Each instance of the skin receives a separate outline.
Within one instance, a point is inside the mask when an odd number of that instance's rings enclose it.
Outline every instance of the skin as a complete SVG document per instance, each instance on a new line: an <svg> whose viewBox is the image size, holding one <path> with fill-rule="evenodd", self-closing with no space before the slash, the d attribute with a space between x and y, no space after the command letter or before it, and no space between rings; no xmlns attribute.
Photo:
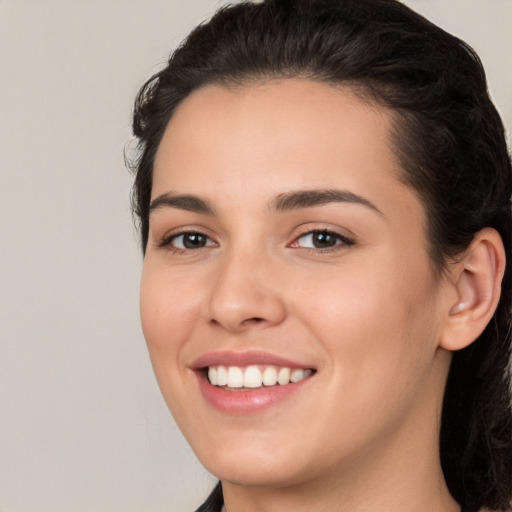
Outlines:
<svg viewBox="0 0 512 512"><path fill-rule="evenodd" d="M453 274L436 278L427 251L425 212L417 195L399 180L400 169L390 142L390 113L357 99L350 91L307 80L286 79L234 88L209 86L193 93L181 104L168 125L156 157L152 198L171 193L197 195L214 208L213 215L165 205L152 211L141 286L142 323L156 377L173 416L205 468L221 479L228 512L272 511L460 511L446 489L438 457L438 434L442 397L451 355L442 347L442 339L458 340L447 320L460 300ZM219 350L264 350L318 370L294 396L255 414L239 415L220 412L203 399L191 364L204 353ZM340 189L362 197L375 207L353 202L337 202L282 211L271 207L278 197L291 191ZM351 240L346 244L341 237L330 249L314 248L306 232L328 230ZM205 234L208 245L193 250L180 247L183 230Z"/></svg>

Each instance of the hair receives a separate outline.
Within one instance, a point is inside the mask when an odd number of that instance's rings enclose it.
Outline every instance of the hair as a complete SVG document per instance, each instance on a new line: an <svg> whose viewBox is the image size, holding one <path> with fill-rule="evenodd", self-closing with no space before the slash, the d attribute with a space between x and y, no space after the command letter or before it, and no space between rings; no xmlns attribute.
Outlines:
<svg viewBox="0 0 512 512"><path fill-rule="evenodd" d="M144 252L148 240L150 199L154 158L167 125L177 106L194 91L207 85L242 86L273 79L294 77L314 80L338 86L345 86L367 102L390 110L393 120L392 145L401 165L401 179L419 194L428 218L427 236L433 268L442 273L453 259L464 252L478 231L488 226L497 230L503 239L507 261L500 302L490 323L474 343L453 355L444 398L440 432L441 461L447 485L454 498L465 507L509 510L512 499L512 406L510 381L512 292L511 245L512 224L511 211L512 173L502 122L487 92L485 73L477 54L464 42L441 29L396 0L266 0L259 3L245 2L221 8L210 21L197 27L171 56L166 67L147 81L137 96L132 127L139 144L134 167L136 174L132 196L133 211L138 220ZM220 486L200 510L216 510L222 501Z"/></svg>

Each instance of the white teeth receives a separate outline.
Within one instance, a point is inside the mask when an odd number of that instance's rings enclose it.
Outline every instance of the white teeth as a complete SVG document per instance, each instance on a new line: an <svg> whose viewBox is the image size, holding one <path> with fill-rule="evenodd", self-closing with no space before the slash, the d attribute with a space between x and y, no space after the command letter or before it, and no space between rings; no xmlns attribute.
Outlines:
<svg viewBox="0 0 512 512"><path fill-rule="evenodd" d="M257 366L249 366L244 373L243 381L244 387L249 388L257 388L262 386L262 374Z"/></svg>
<svg viewBox="0 0 512 512"><path fill-rule="evenodd" d="M226 367L220 365L217 369L217 385L220 386L226 386L227 384L227 372Z"/></svg>
<svg viewBox="0 0 512 512"><path fill-rule="evenodd" d="M290 368L289 368L284 367L279 370L278 377L278 383L281 385L285 385L289 383L290 381L290 376L291 372Z"/></svg>
<svg viewBox="0 0 512 512"><path fill-rule="evenodd" d="M227 386L233 388L238 388L243 387L244 379L244 374L242 370L238 367L229 367L227 373Z"/></svg>
<svg viewBox="0 0 512 512"><path fill-rule="evenodd" d="M217 375L218 373L217 369L214 367L209 367L208 372L208 378L211 384L214 385L218 385Z"/></svg>
<svg viewBox="0 0 512 512"><path fill-rule="evenodd" d="M233 366L227 367L221 365L217 366L210 366L208 369L208 379L211 384L217 386L226 386L229 388L248 388L252 389L264 386L285 385L298 382L308 377L313 374L313 369L305 369L284 367L266 366L264 367L253 365L243 368Z"/></svg>
<svg viewBox="0 0 512 512"><path fill-rule="evenodd" d="M265 386L271 386L276 384L277 382L277 369L273 366L269 366L263 371L262 381Z"/></svg>
<svg viewBox="0 0 512 512"><path fill-rule="evenodd" d="M290 377L290 381L293 383L297 382L303 379L304 377L304 370L300 369L295 369L291 371Z"/></svg>

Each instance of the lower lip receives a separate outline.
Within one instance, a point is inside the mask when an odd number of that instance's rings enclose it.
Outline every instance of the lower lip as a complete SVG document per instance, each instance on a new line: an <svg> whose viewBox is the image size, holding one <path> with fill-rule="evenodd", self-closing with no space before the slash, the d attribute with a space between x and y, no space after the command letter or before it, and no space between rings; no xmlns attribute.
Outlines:
<svg viewBox="0 0 512 512"><path fill-rule="evenodd" d="M235 391L230 391L218 386L211 385L208 380L202 372L196 372L201 392L204 398L215 408L223 412L233 414L249 414L259 412L266 409L291 397L305 385L312 377L309 377L298 382L284 385L277 385L247 390Z"/></svg>

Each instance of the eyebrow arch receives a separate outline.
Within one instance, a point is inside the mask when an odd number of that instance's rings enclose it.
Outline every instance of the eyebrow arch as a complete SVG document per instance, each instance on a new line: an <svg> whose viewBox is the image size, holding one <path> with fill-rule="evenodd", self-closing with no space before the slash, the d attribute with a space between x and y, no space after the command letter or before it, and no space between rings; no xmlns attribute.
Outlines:
<svg viewBox="0 0 512 512"><path fill-rule="evenodd" d="M368 200L358 195L346 190L328 189L324 190L310 190L296 191L280 194L272 203L271 207L279 212L299 209L313 207L325 204L341 202L342 203L354 203L362 205L371 209L380 215L384 216L380 210L372 203Z"/></svg>
<svg viewBox="0 0 512 512"><path fill-rule="evenodd" d="M150 207L149 209L150 213L161 208L166 207L174 208L197 213L212 215L215 213L213 209L208 202L196 196L187 194L178 195L170 193L164 193L151 201Z"/></svg>

